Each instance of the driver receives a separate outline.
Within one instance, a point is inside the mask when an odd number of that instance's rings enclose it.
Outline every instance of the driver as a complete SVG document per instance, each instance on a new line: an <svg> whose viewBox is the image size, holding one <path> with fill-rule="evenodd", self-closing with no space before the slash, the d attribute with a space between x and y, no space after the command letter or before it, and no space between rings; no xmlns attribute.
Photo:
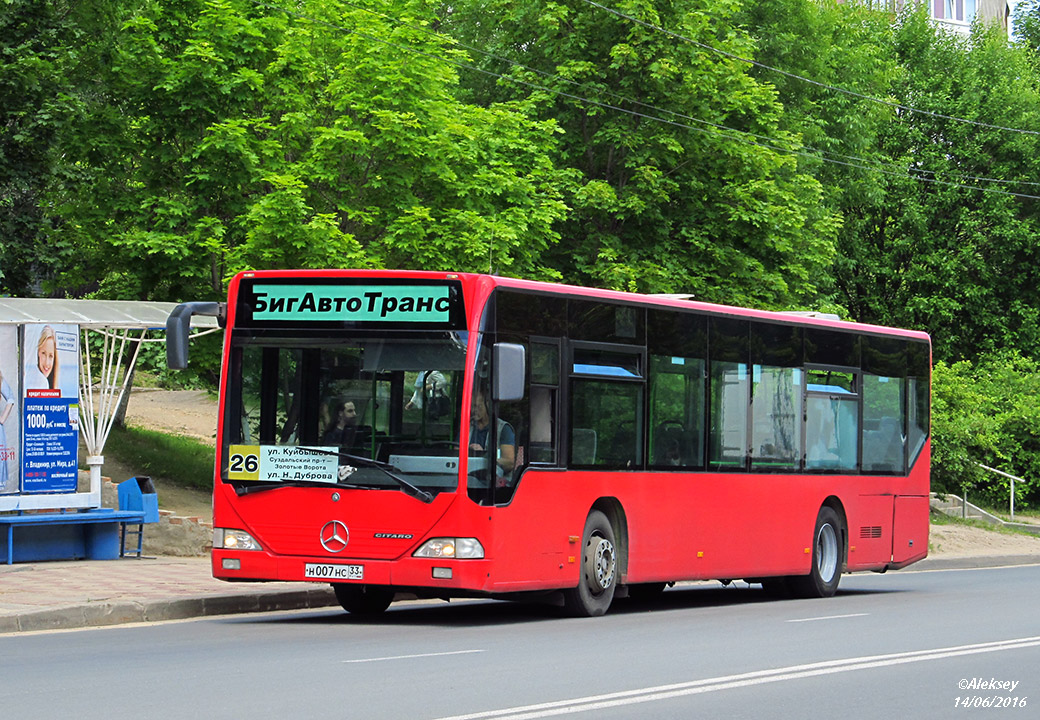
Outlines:
<svg viewBox="0 0 1040 720"><path fill-rule="evenodd" d="M491 432L491 417L489 407L483 390L478 389L475 393L471 409L470 442L469 448L472 453L483 453L488 449L489 443L497 444L496 472L499 479L504 479L514 468L516 456L516 441L515 432L510 424L501 419L497 419L494 437L489 437Z"/></svg>

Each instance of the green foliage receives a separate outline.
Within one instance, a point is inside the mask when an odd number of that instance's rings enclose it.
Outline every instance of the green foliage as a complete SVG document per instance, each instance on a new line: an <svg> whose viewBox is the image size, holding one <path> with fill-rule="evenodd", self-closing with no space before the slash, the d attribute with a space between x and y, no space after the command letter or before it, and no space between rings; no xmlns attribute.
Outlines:
<svg viewBox="0 0 1040 720"><path fill-rule="evenodd" d="M549 252L550 263L572 282L620 289L656 292L692 292L700 299L773 307L812 304L827 284L839 219L820 203L824 192L817 181L797 166L798 138L780 128L781 107L773 89L748 75L745 64L702 48L698 42L746 57L754 53L750 36L735 24L733 3L623 1L611 4L634 21L577 0L546 3L499 0L464 2L445 8L445 28L468 45L492 54L472 53L472 61L487 73L463 77L471 96L480 101L513 100L534 108L543 118L556 120L562 130L556 162L568 170L567 201L572 210L560 227L565 241ZM495 85L489 78L495 75L506 77Z"/></svg>
<svg viewBox="0 0 1040 720"><path fill-rule="evenodd" d="M108 93L83 110L82 121L65 139L65 150L76 162L83 181L60 196L57 212L63 222L62 233L86 251L71 273L101 276L99 294L113 298L202 299L221 296L227 277L241 269L280 267L394 267L545 275L541 253L559 237L553 225L565 212L549 153L555 142L555 124L529 120L515 105L472 106L456 100L455 51L446 37L417 28L432 18L426 2L399 0L372 3L372 9L409 19L408 25L338 0L310 0L259 5L245 0L137 0L137 11L123 22L102 82Z"/></svg>
<svg viewBox="0 0 1040 720"><path fill-rule="evenodd" d="M147 343L142 347L138 357L133 383L135 387L148 386L166 389L212 389L218 387L222 359L224 334L220 332L202 336L191 340L190 361L188 368L181 370L170 370L166 364L166 348L163 342Z"/></svg>
<svg viewBox="0 0 1040 720"><path fill-rule="evenodd" d="M757 61L814 80L808 82L758 67L755 76L775 84L784 105L783 127L801 134L811 155L827 160L813 170L827 189L824 200L842 217L834 275L837 291L833 299L856 320L928 330L934 337L936 358L952 361L1015 346L1032 357L1040 354L1038 324L1037 201L1008 195L1007 191L1036 195L1040 137L993 127L1035 128L1040 112L1040 89L1034 58L1020 47L1009 47L999 29L979 24L969 39L951 33L929 20L927 4L913 4L899 20L856 4L835 5L807 0L758 0L743 6L742 18L758 41ZM866 99L877 98L902 107L885 105ZM956 122L961 117L980 124Z"/></svg>
<svg viewBox="0 0 1040 720"><path fill-rule="evenodd" d="M984 357L976 363L962 361L949 365L941 361L935 365L933 376L933 396L932 455L933 489L961 494L967 488L969 495L992 505L1006 505L1009 497L1009 481L978 467L980 463L1023 478L1027 483L1015 483L1017 506L1040 507L1040 407L1035 400L1040 394L1040 362L1012 353Z"/></svg>
<svg viewBox="0 0 1040 720"><path fill-rule="evenodd" d="M214 466L214 452L212 446L191 438L143 429L114 426L106 443L105 452L119 459L121 463L137 469L143 474L203 490L212 489Z"/></svg>
<svg viewBox="0 0 1040 720"><path fill-rule="evenodd" d="M80 14L66 2L40 2L36 0L5 0L0 6L0 238L0 294L23 295L32 293L41 280L50 275L59 259L54 247L44 243L41 237L49 221L43 209L45 195L52 182L56 164L54 148L58 138L68 127L70 109L65 93L72 81L69 76L74 60L73 42L81 36Z"/></svg>
<svg viewBox="0 0 1040 720"><path fill-rule="evenodd" d="M1040 0L1019 0L1015 5L1013 12L1013 22L1015 30L1015 40L1023 44L1035 53L1040 53Z"/></svg>
<svg viewBox="0 0 1040 720"><path fill-rule="evenodd" d="M884 177L866 170L858 160L881 161L887 159L877 146L878 134L894 117L893 109L868 98L886 98L890 87L903 71L892 52L893 19L886 13L874 12L861 3L836 4L814 0L758 0L743 4L737 17L756 40L754 60L762 64L750 69L753 76L774 86L785 110L781 119L784 129L801 134L807 156L800 161L825 184L826 200L844 213L865 199L879 194L878 184ZM842 230L843 237L850 231L846 225ZM824 163L823 158L840 161Z"/></svg>
<svg viewBox="0 0 1040 720"><path fill-rule="evenodd" d="M878 195L846 210L846 221L856 232L844 238L837 282L852 315L866 321L928 330L935 339L936 357L947 361L975 357L1014 346L1031 357L1040 353L1037 310L1040 300L1040 279L1037 274L1037 201L1007 195L1007 191L1037 195L1033 182L1040 168L1040 137L991 126L1033 128L1040 113L1040 88L1025 51L1009 47L998 31L979 27L968 40L947 33L928 21L926 8L920 8L903 18L894 30L896 56L903 71L890 90L896 102L932 113L900 111L878 134L878 147L900 173L885 176ZM959 123L941 115L963 118L982 124Z"/></svg>

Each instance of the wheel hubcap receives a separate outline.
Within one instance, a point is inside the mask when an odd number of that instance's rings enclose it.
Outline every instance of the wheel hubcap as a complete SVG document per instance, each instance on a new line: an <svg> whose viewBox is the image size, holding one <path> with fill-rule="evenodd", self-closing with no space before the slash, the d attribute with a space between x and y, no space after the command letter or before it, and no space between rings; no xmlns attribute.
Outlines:
<svg viewBox="0 0 1040 720"><path fill-rule="evenodd" d="M615 554L614 545L604 538L598 537L592 539L591 547L586 559L590 587L597 593L604 591L611 586L615 572Z"/></svg>
<svg viewBox="0 0 1040 720"><path fill-rule="evenodd" d="M838 559L838 545L836 532L833 526L829 524L824 524L819 531L816 542L816 551L817 569L821 578L825 582L830 582L836 574Z"/></svg>

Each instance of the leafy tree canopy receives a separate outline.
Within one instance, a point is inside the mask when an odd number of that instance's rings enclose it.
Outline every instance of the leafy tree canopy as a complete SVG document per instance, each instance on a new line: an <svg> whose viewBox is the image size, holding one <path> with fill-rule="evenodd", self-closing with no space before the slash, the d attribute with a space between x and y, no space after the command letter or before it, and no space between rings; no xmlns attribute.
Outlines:
<svg viewBox="0 0 1040 720"><path fill-rule="evenodd" d="M484 50L472 59L485 73L463 76L472 95L484 102L511 100L533 103L542 118L555 118L563 132L556 161L572 172L566 200L573 210L561 226L562 242L550 253L551 263L573 282L641 291L690 292L702 299L771 307L813 304L827 284L839 219L821 204L822 188L798 163L799 138L780 128L781 106L772 87L749 76L747 64L705 47L744 57L753 55L752 39L732 21L737 4L724 2L622 0L607 8L583 0L541 1L464 0L445 9L445 27L466 45Z"/></svg>
<svg viewBox="0 0 1040 720"><path fill-rule="evenodd" d="M58 198L62 235L86 250L76 272L101 278L100 292L111 296L180 298L219 295L226 277L240 269L268 267L388 267L465 270L551 276L540 254L559 237L553 225L565 212L549 152L556 143L554 122L530 120L515 104L471 105L455 99L457 53L447 38L422 29L432 19L428 3L391 0L372 7L408 20L407 24L333 0L257 4L243 0L142 0L123 23L104 82L108 92L87 107L63 149L75 158L79 182L66 185Z"/></svg>

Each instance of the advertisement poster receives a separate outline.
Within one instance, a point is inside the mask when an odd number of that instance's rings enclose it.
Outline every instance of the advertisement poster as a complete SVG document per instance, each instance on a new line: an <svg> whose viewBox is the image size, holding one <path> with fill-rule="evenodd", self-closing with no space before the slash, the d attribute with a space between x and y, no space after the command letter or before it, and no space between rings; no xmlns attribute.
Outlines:
<svg viewBox="0 0 1040 720"><path fill-rule="evenodd" d="M11 494L19 492L20 465L18 461L19 456L20 420L18 387L19 379L18 329L16 325L5 325L0 325L0 494Z"/></svg>
<svg viewBox="0 0 1040 720"><path fill-rule="evenodd" d="M22 493L76 492L77 487L78 436L79 432L79 341L78 326L61 324L34 324L23 326L22 438Z"/></svg>

